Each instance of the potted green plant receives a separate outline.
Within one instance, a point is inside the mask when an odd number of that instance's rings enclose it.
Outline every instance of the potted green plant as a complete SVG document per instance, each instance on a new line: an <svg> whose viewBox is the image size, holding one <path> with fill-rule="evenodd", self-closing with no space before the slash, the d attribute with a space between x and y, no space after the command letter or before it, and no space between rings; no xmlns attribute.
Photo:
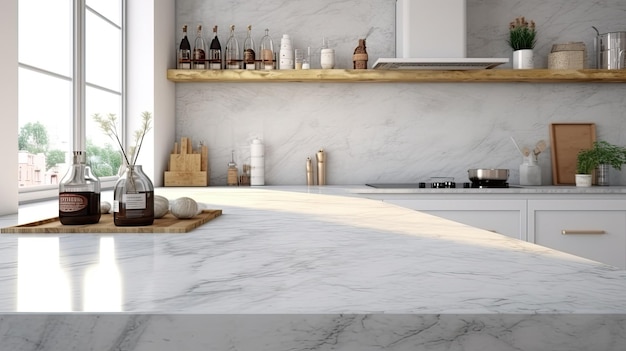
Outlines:
<svg viewBox="0 0 626 351"><path fill-rule="evenodd" d="M605 141L594 142L592 148L583 150L578 153L577 158L576 182L577 186L591 186L592 171L600 168L600 173L598 176L598 181L599 185L608 185L608 170L609 166L621 171L621 167L626 161L626 148L611 144Z"/></svg>
<svg viewBox="0 0 626 351"><path fill-rule="evenodd" d="M534 68L533 50L536 43L536 34L537 34L534 21L527 22L525 17L517 17L514 21L510 22L509 29L509 36L507 42L513 50L513 68L518 69L525 69Z"/></svg>

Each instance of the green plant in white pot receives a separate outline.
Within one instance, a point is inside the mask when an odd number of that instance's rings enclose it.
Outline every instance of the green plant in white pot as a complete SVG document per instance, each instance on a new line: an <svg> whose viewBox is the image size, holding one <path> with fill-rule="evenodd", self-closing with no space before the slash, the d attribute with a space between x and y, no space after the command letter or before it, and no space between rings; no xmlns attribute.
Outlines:
<svg viewBox="0 0 626 351"><path fill-rule="evenodd" d="M598 185L608 185L608 166L612 167L618 170L621 170L622 165L626 163L626 148L611 144L605 141L594 142L592 148L579 151L577 158L576 183L577 186L590 186L592 181L592 173L597 169L605 169L599 177Z"/></svg>
<svg viewBox="0 0 626 351"><path fill-rule="evenodd" d="M529 69L534 68L533 50L536 43L536 29L534 21L527 22L525 17L518 17L509 24L509 34L507 42L513 50L513 69Z"/></svg>

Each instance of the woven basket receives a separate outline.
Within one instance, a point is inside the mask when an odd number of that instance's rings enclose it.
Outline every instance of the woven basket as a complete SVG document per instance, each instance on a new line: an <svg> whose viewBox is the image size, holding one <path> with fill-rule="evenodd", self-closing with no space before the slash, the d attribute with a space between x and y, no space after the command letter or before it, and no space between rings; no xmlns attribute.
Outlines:
<svg viewBox="0 0 626 351"><path fill-rule="evenodd" d="M548 58L548 69L583 69L587 67L587 56L586 47L583 42L569 42L571 43L558 44L554 44Z"/></svg>
<svg viewBox="0 0 626 351"><path fill-rule="evenodd" d="M584 51L561 51L559 52L550 53L548 57L548 69L585 69L585 56L586 56Z"/></svg>

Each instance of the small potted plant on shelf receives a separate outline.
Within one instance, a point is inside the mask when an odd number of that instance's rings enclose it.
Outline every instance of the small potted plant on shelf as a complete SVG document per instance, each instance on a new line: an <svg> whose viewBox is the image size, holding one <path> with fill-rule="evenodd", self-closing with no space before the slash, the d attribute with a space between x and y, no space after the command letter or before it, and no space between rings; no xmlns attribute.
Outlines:
<svg viewBox="0 0 626 351"><path fill-rule="evenodd" d="M534 68L533 50L536 43L536 35L535 22L533 21L527 22L525 17L517 17L514 21L510 22L509 29L509 37L507 41L513 50L513 68L518 69L530 69Z"/></svg>
<svg viewBox="0 0 626 351"><path fill-rule="evenodd" d="M611 144L605 141L593 142L593 148L582 150L577 154L577 163L576 186L591 186L592 180L592 172L597 169L598 171L597 177L598 185L609 185L608 180L608 170L610 166L620 171L622 166L626 161L626 148Z"/></svg>

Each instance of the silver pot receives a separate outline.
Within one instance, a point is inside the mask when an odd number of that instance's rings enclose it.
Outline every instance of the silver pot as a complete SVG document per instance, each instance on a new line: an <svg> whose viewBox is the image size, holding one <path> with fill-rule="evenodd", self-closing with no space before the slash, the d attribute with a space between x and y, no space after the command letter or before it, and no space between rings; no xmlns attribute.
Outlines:
<svg viewBox="0 0 626 351"><path fill-rule="evenodd" d="M594 46L596 57L596 67L599 69L625 69L626 47L626 32L617 32L599 33L596 27L591 27L596 31L597 35L594 41Z"/></svg>
<svg viewBox="0 0 626 351"><path fill-rule="evenodd" d="M469 180L473 182L483 180L499 180L504 181L508 180L509 174L509 169L469 169L468 174Z"/></svg>

